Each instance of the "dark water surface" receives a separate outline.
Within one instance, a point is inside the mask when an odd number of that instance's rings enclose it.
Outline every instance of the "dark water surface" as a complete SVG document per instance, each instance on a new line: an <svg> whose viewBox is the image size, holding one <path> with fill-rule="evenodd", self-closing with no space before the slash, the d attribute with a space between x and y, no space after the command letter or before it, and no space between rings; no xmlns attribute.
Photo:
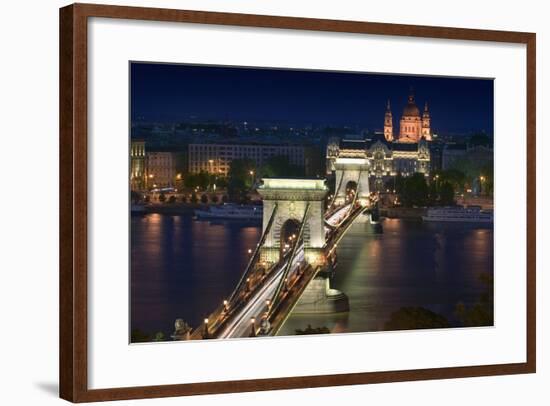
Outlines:
<svg viewBox="0 0 550 406"><path fill-rule="evenodd" d="M383 223L383 234L374 234L369 224L355 223L337 246L338 266L331 287L343 291L349 298L350 312L345 314L312 316L291 315L281 330L280 335L294 334L296 329L304 329L309 324L315 327L327 326L332 332L361 332L382 330L391 313L403 307L423 307L446 317L451 323L455 322L455 306L459 301L469 306L477 302L481 293L488 289L479 279L480 273L493 274L493 228L461 224L427 224L420 221L392 219L384 219Z"/></svg>
<svg viewBox="0 0 550 406"><path fill-rule="evenodd" d="M412 221L389 219L383 222L384 234L374 234L369 224L362 222L354 224L338 246L338 267L331 286L347 294L350 301L350 312L345 314L309 316L291 315L280 334L292 334L298 328L326 326L334 332L356 332L380 330L391 313L405 306L423 306L452 320L456 302L475 303L485 287L478 279L480 273L493 273L493 229L461 224L438 225ZM248 260L247 250L254 247L260 238L261 228L259 224L242 225L238 223L226 222L215 224L193 220L190 215L173 215L149 214L142 216L133 216L131 220L131 328L151 333L162 331L169 335L173 330L174 319L181 318L195 326L230 294Z"/></svg>

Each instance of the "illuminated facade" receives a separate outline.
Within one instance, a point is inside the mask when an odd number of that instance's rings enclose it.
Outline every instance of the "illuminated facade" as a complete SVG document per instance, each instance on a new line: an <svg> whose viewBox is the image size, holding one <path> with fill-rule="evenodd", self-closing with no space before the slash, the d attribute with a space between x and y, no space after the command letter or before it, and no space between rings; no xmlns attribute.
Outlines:
<svg viewBox="0 0 550 406"><path fill-rule="evenodd" d="M143 141L137 140L135 141L131 141L130 150L130 184L131 190L137 191L146 189L146 157L145 142Z"/></svg>
<svg viewBox="0 0 550 406"><path fill-rule="evenodd" d="M149 188L174 187L176 178L175 160L172 152L148 152L146 155L146 173L147 187Z"/></svg>
<svg viewBox="0 0 550 406"><path fill-rule="evenodd" d="M386 182L398 175L408 176L417 172L429 175L431 158L429 145L432 138L430 114L426 103L422 116L415 102L414 95L411 91L399 125L399 133L394 133L393 120L390 103L387 102L384 120L384 132L368 138L356 140L351 140L332 138L327 142L326 159L327 174L336 173L336 184L343 183L339 180L348 181L350 173L360 172L362 176L366 174L372 189L381 190ZM360 178L364 183L366 178L355 176L354 182L358 184ZM345 165L347 161L353 161L354 165ZM366 192L366 185L359 189ZM358 167L357 162L363 162Z"/></svg>
<svg viewBox="0 0 550 406"><path fill-rule="evenodd" d="M246 158L254 161L257 168L259 168L270 158L274 156L284 156L288 158L290 164L302 167L305 167L305 147L301 145L278 145L256 144L208 144L190 144L188 162L190 173L198 173L202 171L219 174L226 176L229 172L231 161L235 159L242 159Z"/></svg>
<svg viewBox="0 0 550 406"><path fill-rule="evenodd" d="M370 182L375 190L380 190L385 182L398 174L406 176L419 172L428 176L430 171L430 153L428 141L422 137L417 143L407 142L389 142L381 133L369 139L359 140L340 140L332 139L327 146L327 173L345 171L340 162L347 160L365 160L361 170L367 173Z"/></svg>
<svg viewBox="0 0 550 406"><path fill-rule="evenodd" d="M399 133L394 135L393 123L393 119L389 100L387 103L384 121L384 136L387 141L403 143L417 143L423 138L428 141L432 141L431 124L431 119L427 102L425 104L423 113L421 115L419 109L416 105L414 95L411 91L408 97L408 101L403 111L399 124Z"/></svg>

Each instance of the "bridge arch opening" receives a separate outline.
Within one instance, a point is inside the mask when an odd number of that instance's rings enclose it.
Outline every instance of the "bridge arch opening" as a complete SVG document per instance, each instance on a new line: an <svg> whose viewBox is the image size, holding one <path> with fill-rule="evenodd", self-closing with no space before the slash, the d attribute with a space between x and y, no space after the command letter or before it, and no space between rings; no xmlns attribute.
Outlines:
<svg viewBox="0 0 550 406"><path fill-rule="evenodd" d="M281 256L285 255L286 253L290 251L297 241L298 236L300 227L300 223L297 219L289 218L282 224L280 234L280 252Z"/></svg>

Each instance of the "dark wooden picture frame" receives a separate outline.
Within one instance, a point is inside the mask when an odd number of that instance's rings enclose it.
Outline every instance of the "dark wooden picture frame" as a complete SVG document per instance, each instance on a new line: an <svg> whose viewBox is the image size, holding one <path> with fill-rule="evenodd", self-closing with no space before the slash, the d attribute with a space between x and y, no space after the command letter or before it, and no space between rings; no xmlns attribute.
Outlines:
<svg viewBox="0 0 550 406"><path fill-rule="evenodd" d="M420 26L239 14L84 4L75 4L60 9L60 298L60 397L73 402L83 402L282 389L467 377L509 374L532 373L536 370L536 185L535 139L536 117L536 35L531 33ZM486 41L526 44L527 94L526 103L527 125L527 220L526 263L527 295L526 362L522 363L343 374L168 385L102 389L88 389L87 298L87 57L88 40L87 32L89 17L141 20L321 31L461 40Z"/></svg>

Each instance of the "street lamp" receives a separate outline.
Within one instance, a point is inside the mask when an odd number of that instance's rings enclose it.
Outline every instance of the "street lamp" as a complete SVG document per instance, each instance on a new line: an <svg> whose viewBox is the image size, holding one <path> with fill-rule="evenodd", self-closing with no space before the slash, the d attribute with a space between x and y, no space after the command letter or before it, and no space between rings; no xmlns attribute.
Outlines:
<svg viewBox="0 0 550 406"><path fill-rule="evenodd" d="M254 317L252 317L251 320L251 326L250 337L256 337L256 328L255 323L256 321Z"/></svg>
<svg viewBox="0 0 550 406"><path fill-rule="evenodd" d="M228 310L228 302L229 301L225 300L223 302L223 313L227 312Z"/></svg>
<svg viewBox="0 0 550 406"><path fill-rule="evenodd" d="M254 179L255 181L254 177L255 173L252 169L251 171L250 169L249 174L251 177L251 189L254 185Z"/></svg>
<svg viewBox="0 0 550 406"><path fill-rule="evenodd" d="M206 319L205 317L204 322L203 339L207 339L209 334L208 329L208 325L209 321L207 317Z"/></svg>

